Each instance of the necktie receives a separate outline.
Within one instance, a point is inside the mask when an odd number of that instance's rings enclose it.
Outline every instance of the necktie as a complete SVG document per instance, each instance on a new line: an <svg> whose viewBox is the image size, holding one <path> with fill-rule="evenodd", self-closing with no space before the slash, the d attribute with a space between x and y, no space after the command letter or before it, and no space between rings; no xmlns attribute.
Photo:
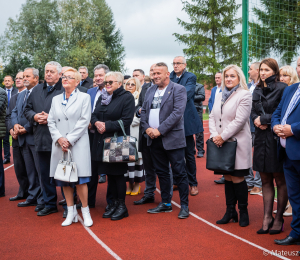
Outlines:
<svg viewBox="0 0 300 260"><path fill-rule="evenodd" d="M81 81L80 84L81 87L84 81Z"/></svg>
<svg viewBox="0 0 300 260"><path fill-rule="evenodd" d="M29 90L26 90L26 93L24 101L22 106L22 110L24 110L25 105L26 107L28 97L29 95Z"/></svg>
<svg viewBox="0 0 300 260"><path fill-rule="evenodd" d="M8 89L7 90L7 96L8 100L7 107L9 106L10 100L10 93L11 95L10 91L12 90Z"/></svg>
<svg viewBox="0 0 300 260"><path fill-rule="evenodd" d="M55 87L53 86L48 86L48 92L53 91L51 90Z"/></svg>

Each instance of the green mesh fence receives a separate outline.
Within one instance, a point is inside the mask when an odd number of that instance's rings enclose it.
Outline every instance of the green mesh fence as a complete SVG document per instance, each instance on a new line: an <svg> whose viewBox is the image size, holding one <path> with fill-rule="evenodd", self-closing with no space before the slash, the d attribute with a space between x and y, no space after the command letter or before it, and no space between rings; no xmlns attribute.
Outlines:
<svg viewBox="0 0 300 260"><path fill-rule="evenodd" d="M280 65L290 64L296 60L298 54L300 43L300 0L248 0L248 19L249 23L248 44L248 58L249 64L267 57L271 57L277 60Z"/></svg>

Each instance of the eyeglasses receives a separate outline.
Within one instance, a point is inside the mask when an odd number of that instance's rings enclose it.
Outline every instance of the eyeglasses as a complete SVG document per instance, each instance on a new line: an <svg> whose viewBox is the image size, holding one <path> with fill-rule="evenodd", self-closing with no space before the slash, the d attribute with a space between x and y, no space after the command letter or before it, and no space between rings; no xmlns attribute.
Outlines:
<svg viewBox="0 0 300 260"><path fill-rule="evenodd" d="M23 80L23 78L19 77L21 78L15 78L15 80Z"/></svg>
<svg viewBox="0 0 300 260"><path fill-rule="evenodd" d="M69 76L62 76L61 78L62 80L67 79L67 80L76 79Z"/></svg>
<svg viewBox="0 0 300 260"><path fill-rule="evenodd" d="M133 83L132 83L126 83L127 86L132 86L133 87L137 85Z"/></svg>
<svg viewBox="0 0 300 260"><path fill-rule="evenodd" d="M182 65L180 64L184 64L186 63L182 63L176 62L178 63L171 63L174 67L177 66Z"/></svg>
<svg viewBox="0 0 300 260"><path fill-rule="evenodd" d="M106 85L111 85L115 82L119 82L117 81L104 81L103 84Z"/></svg>

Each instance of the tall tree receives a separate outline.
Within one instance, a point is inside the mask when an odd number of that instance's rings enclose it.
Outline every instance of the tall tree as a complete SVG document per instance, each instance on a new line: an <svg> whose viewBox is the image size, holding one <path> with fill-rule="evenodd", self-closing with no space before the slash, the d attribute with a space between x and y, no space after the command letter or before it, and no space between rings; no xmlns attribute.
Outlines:
<svg viewBox="0 0 300 260"><path fill-rule="evenodd" d="M236 4L234 0L191 0L190 2L182 0L183 6L183 10L189 15L190 23L177 18L179 24L185 29L186 33L182 34L174 33L177 41L188 46L182 50L187 58L187 64L189 71L194 73L198 79L211 86L214 84L214 74L223 69L226 65L233 64L241 65L242 55L242 48L241 33L234 33L237 25L241 24L241 18L236 18L237 11L240 5Z"/></svg>
<svg viewBox="0 0 300 260"><path fill-rule="evenodd" d="M260 59L277 54L281 59L281 63L289 64L296 58L298 50L300 46L300 34L299 19L300 7L299 0L286 0L282 1L274 0L260 0L260 6L254 5L251 10L255 16L251 16L252 20L249 24L250 31L249 38L249 51L250 59Z"/></svg>

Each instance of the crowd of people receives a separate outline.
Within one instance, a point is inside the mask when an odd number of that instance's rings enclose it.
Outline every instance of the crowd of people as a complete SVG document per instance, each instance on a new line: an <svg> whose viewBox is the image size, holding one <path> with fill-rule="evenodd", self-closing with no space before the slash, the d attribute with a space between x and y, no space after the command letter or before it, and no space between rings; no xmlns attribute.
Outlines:
<svg viewBox="0 0 300 260"><path fill-rule="evenodd" d="M117 221L129 216L125 201L126 195L135 196L141 193L140 183L145 181L146 186L143 197L134 202L135 206L154 202L157 175L160 184L161 202L153 208L149 209L148 213L171 212L173 191L179 190L181 208L177 218L184 219L189 217L189 196L199 195L195 155L199 158L204 157L203 110L202 102L206 99L204 85L197 83L196 75L187 71L185 58L177 55L172 62L173 70L170 74L167 63L159 62L151 65L148 77L142 69L133 70L132 76L112 71L103 63L94 68L94 79L90 78L86 67L63 67L55 61L48 62L45 66L44 82L39 83L39 70L30 67L18 72L14 80L9 74L4 79L5 88L0 90L0 137L3 141L4 159L0 165L0 197L5 196L3 164L10 163L10 149L9 136L11 136L15 171L19 186L18 194L9 201L20 201L18 207L34 206L38 216L45 216L58 212L57 203L64 207L62 227L78 221L77 209L81 209L85 227L94 225L89 209L95 207L98 183L107 182L106 207L102 217ZM300 57L297 63L297 71L291 66L278 67L276 60L269 58L252 64L248 70L251 82L247 83L242 71L237 65L230 65L215 75L216 86L212 89L208 104L210 138L218 148L234 137L237 142L234 172L215 171L215 175L223 175L216 183L225 185L226 213L216 224L225 224L231 221L238 222L241 227L249 226L248 194L263 194L264 216L261 229L256 234L278 234L283 230L284 216L293 216L291 233L284 240L275 240L276 244L287 245L300 243L300 154L297 148L300 144L300 86L298 76L300 72ZM58 165L69 155L76 166L76 182L62 181L55 177ZM121 150L116 143L109 141L119 136L124 136L136 141L136 148L124 145ZM273 212L275 190L274 179L277 187L277 211ZM57 186L61 187L63 201L57 202ZM129 159L136 151L136 160ZM239 214L235 209L238 204Z"/></svg>

